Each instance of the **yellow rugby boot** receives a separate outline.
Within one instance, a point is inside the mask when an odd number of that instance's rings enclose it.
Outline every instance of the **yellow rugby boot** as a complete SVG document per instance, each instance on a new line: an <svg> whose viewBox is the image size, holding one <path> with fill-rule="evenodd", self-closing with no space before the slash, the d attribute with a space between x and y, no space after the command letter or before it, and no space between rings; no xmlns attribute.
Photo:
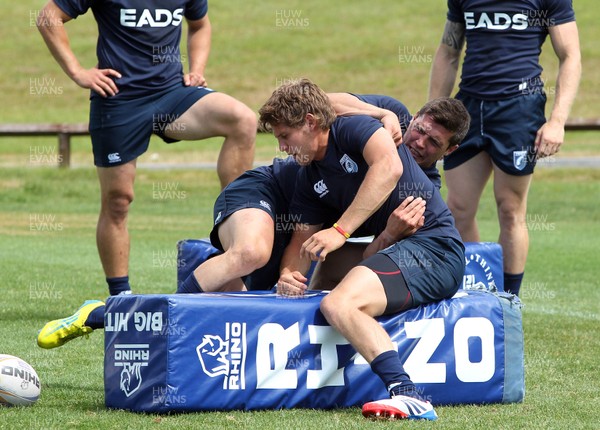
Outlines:
<svg viewBox="0 0 600 430"><path fill-rule="evenodd" d="M97 300L86 300L83 304L74 314L68 317L51 321L45 324L38 334L37 343L42 348L49 349L61 346L72 339L91 333L93 330L92 328L84 325L90 313L95 309L101 306L104 306L104 302Z"/></svg>

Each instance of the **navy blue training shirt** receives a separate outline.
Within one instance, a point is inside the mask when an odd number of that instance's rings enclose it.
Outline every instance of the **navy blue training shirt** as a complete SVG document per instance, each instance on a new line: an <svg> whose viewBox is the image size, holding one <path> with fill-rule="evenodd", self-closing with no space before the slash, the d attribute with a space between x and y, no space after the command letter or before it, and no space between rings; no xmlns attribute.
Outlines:
<svg viewBox="0 0 600 430"><path fill-rule="evenodd" d="M287 199L288 203L291 201L296 187L296 176L300 166L291 155L285 159L279 158L274 158L272 166L265 166L272 172L272 176L275 180L283 194Z"/></svg>
<svg viewBox="0 0 600 430"><path fill-rule="evenodd" d="M338 219L352 202L367 173L368 165L362 155L364 147L370 138L382 125L379 121L367 116L338 117L330 129L327 151L324 158L300 169L295 193L290 206L290 213L299 215L300 222L312 225L324 224ZM426 201L425 224L413 235L418 236L436 236L451 237L460 241L460 236L454 225L454 219L436 187L423 172L405 146L401 145L397 150L403 165L403 173L395 188L384 204L355 232L353 236L362 236L377 235L384 230L389 216L407 196L421 197Z"/></svg>
<svg viewBox="0 0 600 430"><path fill-rule="evenodd" d="M548 27L562 24L576 20L571 0L448 0L447 20L464 24L467 44L461 79L459 86L461 91L478 99L493 100L503 99L529 93L540 92L543 85L541 78L542 67L539 63L540 49L548 34Z"/></svg>
<svg viewBox="0 0 600 430"><path fill-rule="evenodd" d="M412 117L405 105L398 100L386 95L366 94L351 94L363 102L384 109L394 112L397 116L399 120L403 135L405 133L412 118Z"/></svg>
<svg viewBox="0 0 600 430"><path fill-rule="evenodd" d="M91 8L98 25L97 57L99 69L110 68L119 72L123 77L115 80L119 93L113 97L130 98L145 95L181 82L183 76L182 59L179 47L183 19L198 20L206 15L208 6L206 0L115 0L111 1L77 0L55 0L57 6L72 18L77 18Z"/></svg>
<svg viewBox="0 0 600 430"><path fill-rule="evenodd" d="M352 94L360 100L366 103L376 106L380 108L389 110L395 113L398 117L403 135L404 135L412 118L412 117L405 105L396 99L389 96L369 94L368 95ZM434 162L431 166L421 167L424 172L439 190L441 189L442 183L440 174Z"/></svg>

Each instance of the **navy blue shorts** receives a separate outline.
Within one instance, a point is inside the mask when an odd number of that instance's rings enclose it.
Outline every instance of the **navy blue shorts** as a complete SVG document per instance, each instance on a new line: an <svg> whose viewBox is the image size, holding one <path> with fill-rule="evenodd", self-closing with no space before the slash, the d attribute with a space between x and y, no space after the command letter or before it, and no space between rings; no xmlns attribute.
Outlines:
<svg viewBox="0 0 600 430"><path fill-rule="evenodd" d="M471 124L468 134L458 148L444 158L444 169L449 170L458 166L470 159L482 151L487 152L495 165L508 175L521 176L532 174L536 163L535 137L538 130L546 121L544 111L547 97L542 93L529 94L503 100L483 100L474 98L459 92L456 97L463 102L471 116Z"/></svg>
<svg viewBox="0 0 600 430"><path fill-rule="evenodd" d="M163 138L168 144L177 140L167 138L164 133L170 123L176 120L201 98L215 91L208 88L200 87L187 87L179 83L166 89L146 96L130 99L92 97L90 105L90 122L89 126L94 156L94 164L99 167L109 167L124 164L142 155L148 148L151 135L156 134Z"/></svg>
<svg viewBox="0 0 600 430"><path fill-rule="evenodd" d="M393 263L394 271L387 269L387 274L397 278L397 283L387 275L387 282L382 281L385 290L388 303L385 313L387 314L401 311L406 309L452 297L462 283L465 267L464 245L460 241L450 238L431 237L427 236L421 237L412 235L383 250L379 251L377 255L386 255ZM379 274L382 267L378 257L373 256L360 263ZM408 288L412 302L407 304L404 299L404 288ZM396 285L401 291L395 291ZM397 295L402 296L399 301Z"/></svg>
<svg viewBox="0 0 600 430"><path fill-rule="evenodd" d="M270 259L265 266L242 278L248 290L267 290L272 288L277 282L279 278L281 258L286 247L291 239L294 223L288 214L289 202L277 184L275 178L252 170L246 172L226 187L217 198L214 207L214 226L210 234L210 239L213 246L223 251L223 247L218 237L218 226L229 216L239 210L249 208L254 208L262 210L268 213L274 221L275 228L274 241Z"/></svg>

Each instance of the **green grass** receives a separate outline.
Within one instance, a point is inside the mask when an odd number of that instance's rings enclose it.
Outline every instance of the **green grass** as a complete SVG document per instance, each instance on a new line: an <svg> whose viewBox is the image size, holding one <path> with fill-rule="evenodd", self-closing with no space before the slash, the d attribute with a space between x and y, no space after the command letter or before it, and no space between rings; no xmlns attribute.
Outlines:
<svg viewBox="0 0 600 430"><path fill-rule="evenodd" d="M431 57L438 46L445 17L445 5L438 0L399 3L393 0L381 0L366 7L360 2L289 0L284 3L268 0L256 4L236 0L228 2L213 2L210 6L210 15L213 26L213 45L206 75L210 86L235 96L257 111L276 86L284 80L308 76L328 91L345 91L386 94L401 99L414 113L426 99ZM88 122L88 93L69 80L52 58L32 22L47 0L25 0L21 2L0 2L0 14L12 17L0 26L0 47L13 60L0 62L3 101L0 105L1 122ZM600 79L595 71L600 69L600 28L595 24L600 17L593 0L578 0L575 5L579 28L583 60L583 75L578 96L572 111L572 117L600 117ZM139 161L172 162L204 160L216 161L220 142L185 143L167 146L155 137L150 152ZM0 166L31 166L30 153L36 149L56 154L56 138L1 138L0 143ZM66 25L73 49L83 66L90 67L96 63L95 50L97 31L92 14L87 13ZM559 155L585 156L600 154L600 143L597 133L568 133ZM542 52L543 77L549 93L547 112L552 105L557 63L548 40ZM89 166L91 162L89 137L74 138L72 164ZM272 137L259 136L257 161L267 162L278 154ZM305 26L284 26L277 18L278 14L299 16ZM400 61L401 52L420 52L420 60ZM35 95L40 87L58 94Z"/></svg>
<svg viewBox="0 0 600 430"><path fill-rule="evenodd" d="M105 409L103 387L103 333L99 332L55 350L41 350L35 344L36 331L48 320L63 316L89 298L104 298L106 291L95 246L94 231L98 208L95 172L92 168L63 169L47 168L5 168L0 183L0 268L4 284L0 320L0 351L22 357L36 367L43 384L42 397L33 408L0 409L0 429L20 427L39 429L78 428L252 428L279 429L396 428L398 424L364 421L357 408L328 411L299 410L148 415ZM596 334L600 316L597 305L600 300L594 256L600 244L598 229L600 214L598 208L600 171L539 169L532 187L530 199L530 255L522 295L525 305L523 312L526 341L526 396L523 404L439 407L440 420L435 423L401 423L411 428L464 429L595 428L600 401L595 391L600 382L597 366L597 353L600 343ZM132 237L131 273L134 289L139 293L171 293L176 286L175 245L179 239L206 236L210 228L212 203L219 190L215 172L180 169L171 171L141 169L136 182L136 198L131 213L130 229ZM498 234L490 187L485 192L479 218L483 240L495 240ZM167 184L176 184L180 197L162 201L152 190Z"/></svg>
<svg viewBox="0 0 600 430"><path fill-rule="evenodd" d="M382 0L367 4L354 0L348 1L288 0L284 2L272 0L251 3L239 0L210 3L210 15L213 26L213 45L206 75L209 85L237 97L256 111L282 80L308 76L328 91L346 91L387 94L404 101L411 111L418 109L425 101L432 56L440 41L445 19L445 3L438 0L425 0L417 2ZM88 93L69 80L51 57L31 20L47 0L24 0L20 2L0 1L0 13L7 17L0 29L0 50L11 54L0 65L4 103L0 104L0 116L3 122L85 122L88 114ZM595 0L577 0L575 4L580 35L583 64L583 76L577 101L573 107L572 116L597 117L600 104L600 80L597 72L600 68L600 28L596 24L600 17ZM88 13L71 22L67 26L73 48L83 66L90 67L96 64L95 49L97 30L92 14ZM557 64L551 45L547 40L541 59L544 70L542 76L550 93L549 106L552 102ZM307 23L303 26L282 26L277 20L277 13L294 13ZM55 91L62 93L55 95L35 95L36 81L45 79ZM407 61L400 61L400 52L420 52L423 58Z"/></svg>
<svg viewBox="0 0 600 430"><path fill-rule="evenodd" d="M97 180L92 164L89 138L73 138L73 170L54 169L57 154L55 138L0 138L0 271L3 284L0 305L0 352L22 357L37 369L43 384L42 397L33 408L0 408L0 429L173 428L351 429L410 428L464 429L597 429L596 411L600 408L597 329L600 318L597 261L599 223L600 171L537 169L529 200L531 246L523 290L527 391L523 404L444 407L437 408L441 420L435 423L393 423L364 421L357 408L329 411L298 410L152 415L107 410L104 406L103 381L103 336L101 332L56 350L40 350L35 344L36 331L46 322L73 310L88 298L104 298L106 289L95 245L95 227L99 205ZM307 75L327 90L389 94L403 101L413 112L425 101L430 61L400 63L400 50L417 50L432 56L439 41L445 16L444 1L401 2L385 0L375 2L298 0L250 2L235 0L210 3L214 35L207 77L210 86L233 95L257 110L280 81ZM159 170L140 168L136 182L136 198L129 217L132 242L130 273L136 293L171 293L176 286L175 243L181 239L208 235L213 202L219 190L215 172L189 169ZM66 78L49 54L31 20L47 0L26 0L19 2L0 1L0 13L6 18L0 28L0 49L6 54L0 65L2 80L1 122L87 122L88 94ZM583 56L583 79L571 116L597 117L600 99L600 44L599 14L594 0L575 1ZM140 164L216 162L220 140L164 145L154 138L149 152L140 158ZM88 68L95 64L96 26L90 13L67 25L75 53ZM600 154L598 133L569 133L559 155L587 156ZM498 229L491 189L487 187L478 218L484 240L496 241ZM271 135L259 135L256 162L263 163L280 154ZM556 73L556 61L548 42L542 55L543 77L551 91ZM294 28L277 26L276 15L280 11L299 13L308 25ZM152 190L166 184L180 191L179 198L162 200ZM58 95L34 95L31 90L43 78ZM43 163L34 162L36 152L49 155Z"/></svg>

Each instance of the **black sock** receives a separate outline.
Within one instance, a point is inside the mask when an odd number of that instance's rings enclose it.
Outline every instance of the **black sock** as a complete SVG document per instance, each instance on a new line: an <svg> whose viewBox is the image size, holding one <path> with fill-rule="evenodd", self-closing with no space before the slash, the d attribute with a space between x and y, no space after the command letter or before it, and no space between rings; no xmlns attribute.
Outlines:
<svg viewBox="0 0 600 430"><path fill-rule="evenodd" d="M123 276L125 277L120 277L106 278L106 282L108 283L109 292L111 296L129 292L131 291L131 289L128 276Z"/></svg>
<svg viewBox="0 0 600 430"><path fill-rule="evenodd" d="M511 293L518 296L521 286L524 275L524 273L516 274L511 274L504 272L504 290L509 293Z"/></svg>
<svg viewBox="0 0 600 430"><path fill-rule="evenodd" d="M192 272L185 281L182 282L178 287L176 293L199 293L203 292L203 291L200 285L193 272Z"/></svg>
<svg viewBox="0 0 600 430"><path fill-rule="evenodd" d="M411 395L408 393L416 392L414 384L410 379L403 367L398 354L397 351L386 351L375 358L371 363L371 368L381 379L384 383L391 396L399 395Z"/></svg>
<svg viewBox="0 0 600 430"><path fill-rule="evenodd" d="M104 322L105 306L103 305L94 309L88 316L84 324L86 326L90 327L95 330L96 329L104 329Z"/></svg>

